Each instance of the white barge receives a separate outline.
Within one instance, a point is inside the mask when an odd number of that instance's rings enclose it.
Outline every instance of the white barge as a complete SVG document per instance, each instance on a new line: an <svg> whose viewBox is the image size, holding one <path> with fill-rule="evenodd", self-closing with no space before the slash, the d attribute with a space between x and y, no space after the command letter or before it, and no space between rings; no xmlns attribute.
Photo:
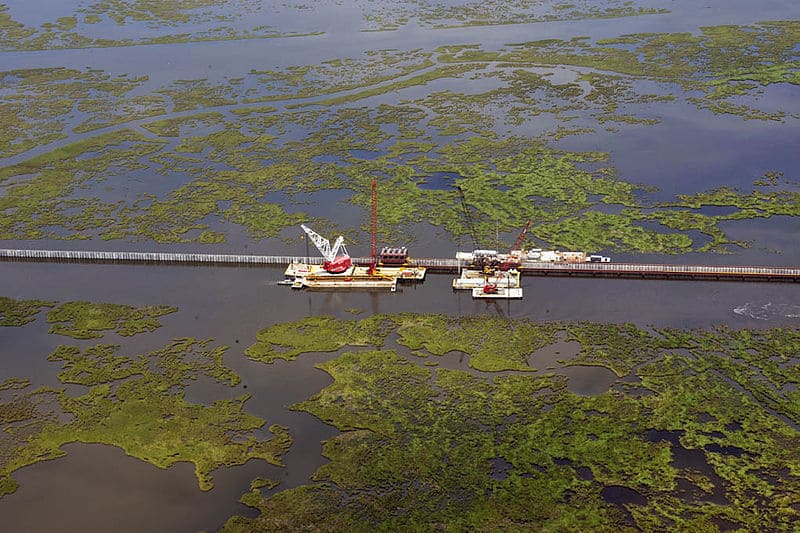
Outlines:
<svg viewBox="0 0 800 533"><path fill-rule="evenodd" d="M452 286L454 290L471 290L475 288L481 288L487 285L493 285L502 286L508 288L516 288L520 287L520 272L515 269L504 271L499 270L487 275L483 271L466 269L462 271L460 276L452 280Z"/></svg>
<svg viewBox="0 0 800 533"><path fill-rule="evenodd" d="M484 287L477 287L472 289L472 297L478 299L522 299L523 295L523 289L519 287L503 287L501 286L493 287L489 291Z"/></svg>

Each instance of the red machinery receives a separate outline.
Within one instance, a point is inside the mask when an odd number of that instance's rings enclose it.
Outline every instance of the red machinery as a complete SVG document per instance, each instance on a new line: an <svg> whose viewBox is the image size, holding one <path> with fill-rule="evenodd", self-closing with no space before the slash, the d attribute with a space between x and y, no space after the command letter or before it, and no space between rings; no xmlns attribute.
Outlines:
<svg viewBox="0 0 800 533"><path fill-rule="evenodd" d="M343 273L351 267L352 263L351 259L344 245L344 237L340 235L336 240L332 248L329 241L301 223L301 227L312 241L320 252L324 260L322 266L325 271L334 274Z"/></svg>
<svg viewBox="0 0 800 533"><path fill-rule="evenodd" d="M528 220L515 242L511 250L511 259L505 261L500 265L500 269L504 271L514 268L519 268L519 258L515 254L516 251L519 255L521 252L521 247L528 230L531 224L531 220Z"/></svg>

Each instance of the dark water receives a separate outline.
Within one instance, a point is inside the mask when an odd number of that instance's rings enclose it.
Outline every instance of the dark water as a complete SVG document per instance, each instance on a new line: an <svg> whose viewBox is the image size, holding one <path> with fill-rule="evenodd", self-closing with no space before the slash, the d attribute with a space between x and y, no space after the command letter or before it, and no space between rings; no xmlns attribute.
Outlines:
<svg viewBox="0 0 800 533"><path fill-rule="evenodd" d="M241 514L249 512L246 507L235 502L254 477L280 475L277 468L260 461L250 461L245 465L214 472L215 489L205 493L197 487L193 464L179 463L165 471L140 460L129 457L119 448L95 444L70 444L63 447L68 456L18 470L14 475L21 485L15 493L4 497L0 509L4 531L50 531L71 532L100 531L140 532L149 531L200 531L219 521L220 513Z"/></svg>

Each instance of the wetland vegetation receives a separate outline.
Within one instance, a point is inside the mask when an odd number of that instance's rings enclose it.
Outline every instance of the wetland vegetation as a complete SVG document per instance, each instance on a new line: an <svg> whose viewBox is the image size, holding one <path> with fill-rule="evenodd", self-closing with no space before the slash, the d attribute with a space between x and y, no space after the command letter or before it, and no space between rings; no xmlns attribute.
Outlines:
<svg viewBox="0 0 800 533"><path fill-rule="evenodd" d="M138 308L131 306L115 304L100 304L81 301L81 302L65 302L47 313L47 321L52 324L50 332L79 339L102 338L106 330L115 330L119 335L126 336L152 331L160 327L159 317L176 312L178 308L166 306L147 306Z"/></svg>
<svg viewBox="0 0 800 533"><path fill-rule="evenodd" d="M792 181L762 187L762 176L737 175L736 180L753 182L750 188L686 192L666 201L654 201L651 190L616 172L610 153L565 151L554 144L565 136L652 126L660 122L659 109L681 100L702 110L739 115L744 119L795 120L799 117L761 107L764 91L774 84L798 84L797 21L703 28L699 34L640 34L594 40L583 38L519 43L488 51L477 45L442 46L434 50L387 50L310 65L264 70L254 69L238 78L181 80L142 95L146 78L64 69L7 71L6 155L20 154L38 144L117 124L112 130L2 168L0 237L7 239L126 239L209 244L224 242L233 227L242 227L255 239L285 236L284 230L306 220L331 231L337 223L304 210L304 198L329 191L346 191L346 202L366 209L372 177L394 194L381 196L382 237L411 240L420 222L460 239L468 230L457 206L456 185L465 190L481 241L500 230L511 233L530 219L536 221L528 234L537 245L568 248L662 253L725 252L749 244L726 235L731 221L777 216L797 216L798 192ZM364 239L362 228L340 228L354 243ZM709 207L727 207L722 214L710 214ZM513 133L523 126L535 135ZM423 85L431 88L424 96L416 94ZM453 90L453 80L468 89ZM399 101L384 100L399 91Z"/></svg>
<svg viewBox="0 0 800 533"><path fill-rule="evenodd" d="M721 528L790 531L800 518L794 502L800 489L798 384L800 367L796 354L800 333L796 329L732 330L723 327L709 330L643 329L634 326L593 323L536 323L479 317L448 317L437 315L377 315L360 321L317 318L273 326L259 333L259 346L295 357L316 349L310 339L337 338L322 350L366 345L367 351L345 352L318 366L333 378L333 384L292 408L312 413L342 431L324 445L323 454L331 461L316 471L310 484L258 498L249 492L242 501L261 511L256 519L236 517L227 522L226 531L297 529L301 526L329 530L454 529L662 530L677 529L716 531ZM557 340L558 336L580 344L579 354L560 365L601 365L626 378L597 396L585 396L569 391L567 378L556 371L488 375L483 371L514 368L514 362ZM402 345L423 358L460 350L478 372L429 368L401 352ZM486 351L504 365L486 365ZM397 333L397 347L386 342L390 333ZM364 335L365 329L381 335Z"/></svg>
<svg viewBox="0 0 800 533"><path fill-rule="evenodd" d="M334 13L329 6L322 6L323 16L318 16L308 3L299 1L266 4L252 0L165 0L160 2L109 0L90 0L54 10L49 19L37 24L21 22L19 7L13 2L0 4L0 50L35 50L110 47L321 35L330 30L329 19L324 15ZM411 0L393 4L384 1L355 0L335 3L335 7L356 14L351 24L353 31L388 31L412 24L435 28L496 25L565 20L582 20L637 16L670 12L667 8L659 5L635 7L628 0L605 0L601 2L546 0L523 0L511 4L495 0L484 2L471 1L443 3L437 0Z"/></svg>
<svg viewBox="0 0 800 533"><path fill-rule="evenodd" d="M63 15L37 25L27 24L15 19L15 11L5 4L0 4L0 49L22 51L173 44L189 42L253 39L310 35L321 32L278 31L274 26L267 24L247 25L245 16L267 10L257 2L242 0L235 2L238 12L225 11L228 0L166 0L155 3L142 0L130 2L119 0L104 0L77 3L75 7L64 8ZM132 37L119 37L129 33ZM139 32L131 32L135 27Z"/></svg>
<svg viewBox="0 0 800 533"><path fill-rule="evenodd" d="M22 326L30 322L34 321L43 308L53 307L55 303L38 300L17 300L6 297L0 297L0 326Z"/></svg>
<svg viewBox="0 0 800 533"><path fill-rule="evenodd" d="M266 327L245 354L258 361L290 360L320 351L337 352L318 366L333 378L333 383L291 409L305 411L338 428L341 433L324 443L323 455L330 461L318 469L310 483L281 491L275 479L255 478L241 501L261 512L256 518L231 517L225 531L294 529L311 526L327 530L457 527L614 528L652 531L681 528L717 530L720 526L790 531L799 511L791 505L800 491L800 395L800 365L796 356L800 334L794 327L761 330L641 328L628 324L550 322L400 313L348 320L317 316ZM9 378L0 385L3 493L15 491L14 471L28 464L65 455L59 448L69 442L102 443L121 447L130 455L164 468L182 460L194 463L201 488L212 489L211 470L257 458L276 464L292 443L288 428L271 426L272 437L264 441L253 434L265 421L244 412L248 395L220 398L208 404L187 402L182 389L199 378L234 387L240 378L221 361L226 347L214 347L210 341L185 338L145 354L126 355L116 345L60 346L47 358L61 367L57 380L74 388L34 387L27 378ZM620 377L606 392L588 396L569 390L569 379L558 370L574 364L606 367ZM37 311L57 303L3 299L5 323L28 321ZM536 354L543 348L566 341L578 345L577 352L537 370ZM66 309L76 327L92 320L94 310L110 306L67 301L47 313ZM456 352L467 356L472 372L429 366L428 360Z"/></svg>
<svg viewBox="0 0 800 533"><path fill-rule="evenodd" d="M371 1L263 3L251 0L83 1L39 10L13 2L0 3L0 50L11 64L0 71L0 240L14 241L117 240L119 246L187 243L187 249L239 244L278 254L299 246L290 229L305 221L325 235L340 231L354 245L366 243L371 180L379 182L380 240L413 244L417 236L436 252L464 244L468 231L456 191L463 188L479 242L502 241L532 220L526 246L641 253L737 252L748 246L774 246L779 237L736 230L771 217L794 223L800 214L800 189L793 159L774 155L773 144L797 130L800 75L800 20L772 20L774 4L743 17L740 6L715 6L726 14L682 22L668 12L686 5L658 0ZM308 307L271 299L281 287L216 283L171 284L154 306L86 301L105 287L123 295L132 288L72 280L67 274L57 302L30 276L8 277L18 298L0 297L0 324L5 362L0 377L0 502L11 503L24 469L71 454L68 443L104 444L160 468L191 462L199 489L214 493L215 519L194 528L233 531L355 530L447 530L794 531L800 520L800 332L797 328L671 327L608 323L603 307L587 311L591 321L537 321L496 316L488 306L476 317L443 304L447 314L378 314L390 297L409 310L428 300L417 295L308 295ZM619 139L637 139L670 157L684 157L662 135L712 135L735 147L752 139L761 152L722 177L695 161L680 175L630 171ZM250 462L250 471L238 470L232 497L217 470ZM517 316L540 316L542 300L527 297ZM80 480L66 500L85 499ZM591 390L574 375L592 375ZM33 266L7 264L10 273ZM177 514L166 505L153 513Z"/></svg>
<svg viewBox="0 0 800 533"><path fill-rule="evenodd" d="M226 346L213 346L212 339L180 338L159 349L141 354L125 354L119 345L99 344L83 348L61 344L47 359L62 366L57 378L65 387L36 387L27 378L10 378L0 384L0 495L15 492L17 485L11 474L18 469L38 462L64 456L63 445L73 442L98 443L121 447L127 454L163 468L183 460L193 463L200 488L209 491L213 486L212 471L222 466L240 465L256 457L278 466L292 441L287 428L272 425L269 439L256 434L266 421L244 411L249 395L241 394L216 398L207 404L187 401L184 389L198 380L207 380L233 388L240 382L240 377L222 361ZM176 310L168 307L138 308L120 305L66 302L48 313L47 321L63 323L56 332L82 338L100 337L103 331L117 327L120 335L130 335L138 331L151 331L159 326L156 317ZM51 303L3 298L4 325L29 321L34 310Z"/></svg>

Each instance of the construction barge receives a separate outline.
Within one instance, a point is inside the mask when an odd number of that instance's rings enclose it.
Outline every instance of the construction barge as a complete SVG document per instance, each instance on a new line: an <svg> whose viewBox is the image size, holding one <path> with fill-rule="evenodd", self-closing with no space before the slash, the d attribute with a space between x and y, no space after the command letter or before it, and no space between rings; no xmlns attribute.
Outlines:
<svg viewBox="0 0 800 533"><path fill-rule="evenodd" d="M421 282L425 278L426 267L409 265L408 251L406 247L384 247L378 255L377 248L377 202L376 181L372 180L371 253L369 263L365 265L354 264L344 245L344 237L339 235L332 246L328 239L320 235L304 224L301 227L309 241L313 242L323 259L320 265L308 262L290 262L284 273L285 278L282 284L290 285L294 289L329 290L351 289L396 291L398 281L411 282Z"/></svg>
<svg viewBox="0 0 800 533"><path fill-rule="evenodd" d="M396 291L398 281L413 282L420 282L424 280L426 272L425 267L407 266L392 267L384 266L378 266L371 270L369 266L362 266L352 265L344 271L337 273L331 273L325 270L322 265L299 262L293 262L288 265L284 273L285 279L282 283L290 286L294 289L307 289L318 290L347 288L352 289L367 289Z"/></svg>

